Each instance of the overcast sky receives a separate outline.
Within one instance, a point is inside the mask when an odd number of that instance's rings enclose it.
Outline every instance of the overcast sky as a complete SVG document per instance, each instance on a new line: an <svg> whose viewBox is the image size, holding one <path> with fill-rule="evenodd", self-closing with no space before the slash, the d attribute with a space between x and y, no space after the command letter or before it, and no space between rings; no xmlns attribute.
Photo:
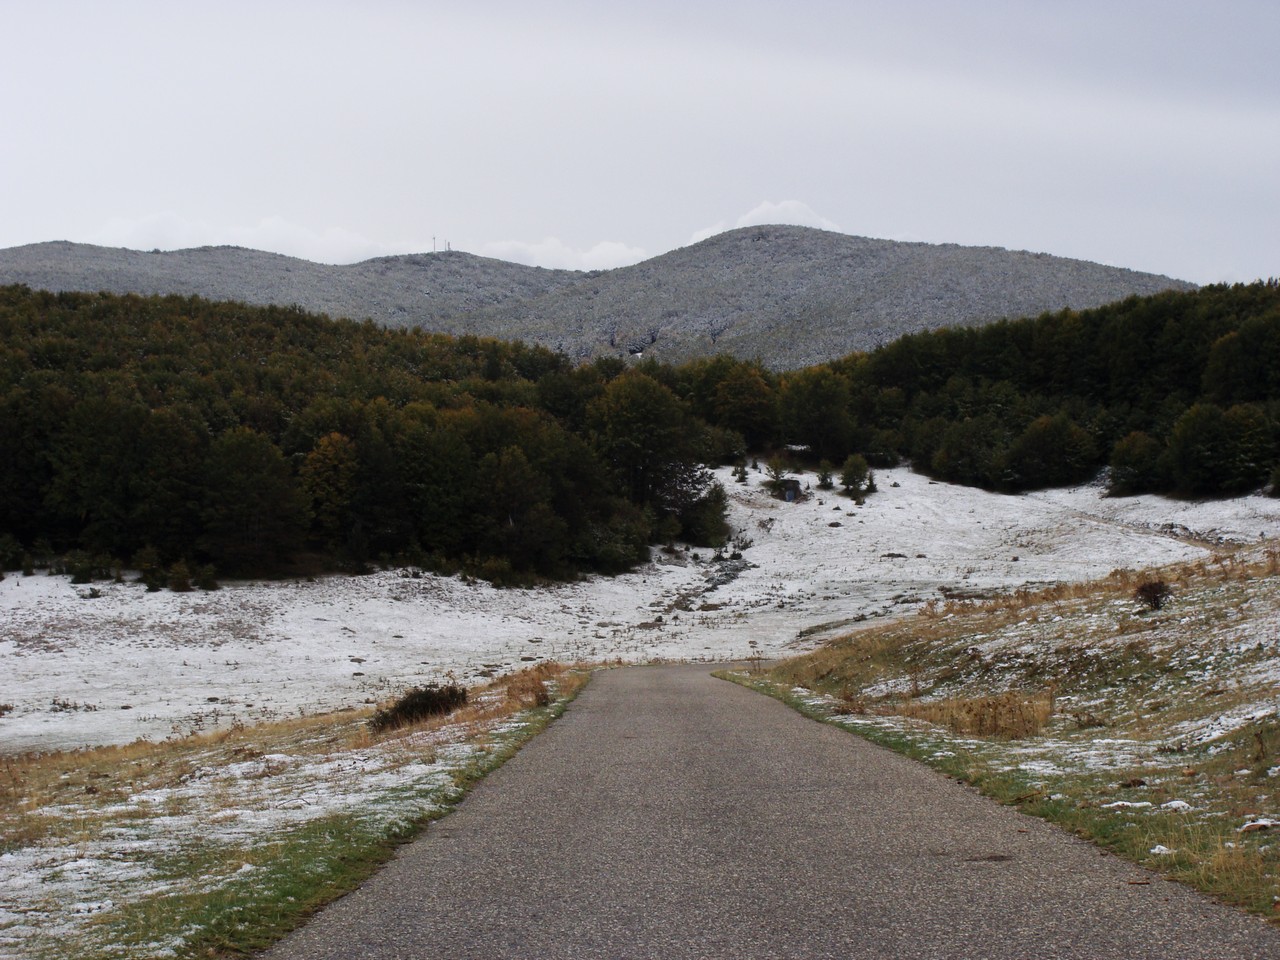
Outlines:
<svg viewBox="0 0 1280 960"><path fill-rule="evenodd" d="M851 0L649 0L645 3L363 1L92 2L0 0L6 41L0 64L0 247L62 239L144 249L233 243L332 263L445 247L546 266L601 268L628 264L739 225L786 221L879 238L1001 246L1099 261L1206 283L1280 276L1280 1L1164 0L1160 2Z"/></svg>

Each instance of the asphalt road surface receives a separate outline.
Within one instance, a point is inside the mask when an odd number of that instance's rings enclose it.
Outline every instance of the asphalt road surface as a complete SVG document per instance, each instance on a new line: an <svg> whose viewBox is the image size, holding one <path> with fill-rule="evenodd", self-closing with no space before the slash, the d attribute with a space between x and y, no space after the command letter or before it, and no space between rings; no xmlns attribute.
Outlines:
<svg viewBox="0 0 1280 960"><path fill-rule="evenodd" d="M982 798L969 788L837 728L808 720L771 699L709 676L709 666L635 667L599 673L567 713L360 889L335 903L266 955L273 960L381 958L909 958L1280 958L1280 931L1117 859L1048 825Z"/></svg>

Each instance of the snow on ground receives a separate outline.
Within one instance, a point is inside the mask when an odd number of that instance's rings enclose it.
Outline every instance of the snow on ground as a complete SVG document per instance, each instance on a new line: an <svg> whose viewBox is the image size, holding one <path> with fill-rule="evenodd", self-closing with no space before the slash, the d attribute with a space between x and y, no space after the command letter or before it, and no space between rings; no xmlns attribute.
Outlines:
<svg viewBox="0 0 1280 960"><path fill-rule="evenodd" d="M496 708L467 721L344 745L358 721L298 729L292 736L277 733L271 744L288 752L265 753L251 747L199 746L184 759L142 769L125 764L101 775L92 791L66 788L37 811L48 834L7 843L0 857L0 958L158 957L190 954L189 940L202 933L201 908L167 899L205 895L236 908L280 896L278 875L296 869L291 857L277 848L300 837L309 825L338 818L370 839L391 837L447 807L459 795L458 777L470 768L493 766L493 755L481 740L509 741L527 730L527 718L503 714L504 691L498 688L473 700L473 706ZM156 777L161 770L161 782L139 785L125 777ZM148 903L161 912L154 922L148 918ZM323 860L316 847L295 847ZM115 795L104 805L98 791Z"/></svg>
<svg viewBox="0 0 1280 960"><path fill-rule="evenodd" d="M1280 500L1258 494L1218 501L1174 500L1152 495L1131 497L1107 498L1101 483L1026 494L1027 498L1068 509L1081 509L1092 516L1139 530L1145 530L1213 543L1248 543L1274 537L1280 510Z"/></svg>
<svg viewBox="0 0 1280 960"><path fill-rule="evenodd" d="M935 482L902 468L879 473L880 491L860 507L847 498L814 490L806 501L789 505L767 497L754 473L748 487L734 483L727 469L719 474L730 495L731 522L745 546L742 561L715 562L709 550L654 551L654 562L632 574L522 591L393 569L363 577L332 576L310 581L230 583L217 593L146 593L139 584L104 584L73 586L66 577L9 575L0 585L0 703L13 706L0 720L0 754L132 741L359 705L449 674L467 683L485 671L508 672L534 659L596 660L739 659L754 654L774 656L806 648L860 620L908 611L946 591L978 591L1095 577L1111 571L1204 557L1204 541L1250 542L1280 535L1280 501L1256 497L1205 503L1172 502L1155 496L1108 500L1093 486L1013 497Z"/></svg>

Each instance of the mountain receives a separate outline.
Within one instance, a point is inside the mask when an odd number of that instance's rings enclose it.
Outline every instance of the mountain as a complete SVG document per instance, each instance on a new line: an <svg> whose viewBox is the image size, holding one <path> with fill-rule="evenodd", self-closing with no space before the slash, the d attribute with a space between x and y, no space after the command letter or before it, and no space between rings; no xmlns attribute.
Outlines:
<svg viewBox="0 0 1280 960"><path fill-rule="evenodd" d="M468 333L542 344L576 357L640 354L674 362L723 351L785 370L864 350L914 331L1037 314L1066 307L1081 309L1169 289L1190 290L1194 285L1166 277L1053 256L995 248L898 242L857 237L796 226L762 226L734 230L625 268L586 272L534 268L455 251L378 258L351 265L327 265L233 246L145 252L61 242L43 243L0 250L0 283L22 283L37 289L181 294L260 304L295 304L312 311L457 334Z"/></svg>
<svg viewBox="0 0 1280 960"><path fill-rule="evenodd" d="M298 305L310 311L361 319L369 317L387 327L430 326L451 322L458 313L479 310L510 298L527 299L579 279L583 275L573 271L547 270L455 252L377 258L350 265L327 265L267 252L224 246L148 252L65 242L48 242L0 250L0 283L23 283L33 288L64 291L194 295L214 300L233 300L259 305Z"/></svg>

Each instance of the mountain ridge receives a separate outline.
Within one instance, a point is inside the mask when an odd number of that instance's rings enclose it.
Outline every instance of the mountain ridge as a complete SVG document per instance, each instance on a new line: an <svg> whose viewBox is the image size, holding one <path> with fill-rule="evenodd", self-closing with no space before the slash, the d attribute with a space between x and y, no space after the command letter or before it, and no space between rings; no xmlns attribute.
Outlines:
<svg viewBox="0 0 1280 960"><path fill-rule="evenodd" d="M544 345L582 359L604 355L648 355L674 362L725 352L783 370L825 361L924 329L979 324L1065 308L1084 309L1136 295L1196 288L1192 284L1161 276L1044 254L998 248L879 240L802 227L770 225L735 229L635 264L610 270L576 271L533 267L456 251L385 256L346 265L329 265L241 247L219 246L148 252L55 241L0 250L0 283L21 283L37 289L192 295L257 304L297 305L314 312L454 334L475 334Z"/></svg>

